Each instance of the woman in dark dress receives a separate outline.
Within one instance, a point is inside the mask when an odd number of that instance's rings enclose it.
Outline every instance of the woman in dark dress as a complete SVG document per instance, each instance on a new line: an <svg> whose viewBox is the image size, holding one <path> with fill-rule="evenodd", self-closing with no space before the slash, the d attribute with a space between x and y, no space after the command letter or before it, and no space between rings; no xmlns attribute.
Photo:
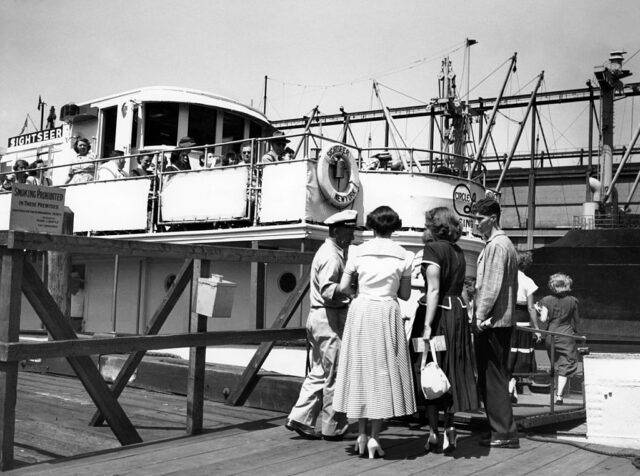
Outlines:
<svg viewBox="0 0 640 476"><path fill-rule="evenodd" d="M427 401L427 415L430 427L430 432L425 449L429 451L440 450L438 427L438 410L444 411L444 435L441 448L445 451L455 449L457 436L453 423L454 412L473 410L479 407L479 403L473 367L471 334L466 307L461 297L465 278L466 264L463 252L456 243L461 235L461 227L458 219L452 211L445 207L438 207L426 212L426 226L431 232L436 241L425 244L422 268L427 285L426 296L426 310L423 335L424 339L432 339L438 336L444 336L447 349L436 352L437 363L446 375L451 385L450 391L437 399Z"/></svg>

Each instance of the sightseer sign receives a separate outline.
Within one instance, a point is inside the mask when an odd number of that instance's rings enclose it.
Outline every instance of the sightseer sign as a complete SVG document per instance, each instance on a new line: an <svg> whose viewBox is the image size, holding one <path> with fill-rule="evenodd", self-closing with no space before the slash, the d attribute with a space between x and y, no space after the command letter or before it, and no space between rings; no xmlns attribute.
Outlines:
<svg viewBox="0 0 640 476"><path fill-rule="evenodd" d="M35 144L41 142L45 142L51 140L63 138L63 126L59 126L59 127L12 137L8 139L8 146L9 148L26 145Z"/></svg>
<svg viewBox="0 0 640 476"><path fill-rule="evenodd" d="M60 188L39 186L17 183L13 183L11 193L11 204L9 226L9 230L16 230L43 233L60 234L62 231L65 196L66 190Z"/></svg>

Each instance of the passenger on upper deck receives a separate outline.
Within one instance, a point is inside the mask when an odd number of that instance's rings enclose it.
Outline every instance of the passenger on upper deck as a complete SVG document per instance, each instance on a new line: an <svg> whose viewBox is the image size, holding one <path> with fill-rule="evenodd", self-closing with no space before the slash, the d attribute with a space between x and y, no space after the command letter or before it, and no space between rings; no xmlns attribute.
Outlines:
<svg viewBox="0 0 640 476"><path fill-rule="evenodd" d="M178 148L186 148L183 150L175 151L171 153L170 161L170 165L164 169L167 172L174 172L184 170L191 170L189 159L190 148L189 150L188 147L192 147L196 145L196 143L190 136L185 136L180 139L178 143Z"/></svg>
<svg viewBox="0 0 640 476"><path fill-rule="evenodd" d="M43 159L39 158L30 165L28 174L27 183L35 185L52 186L52 182L46 170L44 170L45 164Z"/></svg>
<svg viewBox="0 0 640 476"><path fill-rule="evenodd" d="M115 149L110 155L111 159L102 164L98 169L97 176L97 180L113 180L127 177L130 175L124 169L127 160L124 157L124 152Z"/></svg>
<svg viewBox="0 0 640 476"><path fill-rule="evenodd" d="M76 154L74 162L70 167L68 177L66 184L83 183L93 180L96 167L94 160L96 159L95 155L90 153L91 147L90 141L83 137L78 137L72 147Z"/></svg>
<svg viewBox="0 0 640 476"><path fill-rule="evenodd" d="M230 151L226 153L225 158L225 165L235 165L239 164L240 161L237 156L236 152L232 151Z"/></svg>
<svg viewBox="0 0 640 476"><path fill-rule="evenodd" d="M272 137L268 140L271 146L271 150L262 156L261 163L267 163L281 161L285 160L284 156L286 144L290 141L284 137L284 133L280 131L276 130L272 135Z"/></svg>
<svg viewBox="0 0 640 476"><path fill-rule="evenodd" d="M134 168L131 172L131 176L145 176L150 175L153 173L149 170L152 164L153 160L152 156L150 154L146 154L141 156L137 156L136 159L139 167Z"/></svg>
<svg viewBox="0 0 640 476"><path fill-rule="evenodd" d="M284 151L284 160L294 160L295 155L295 151L289 147L286 147Z"/></svg>
<svg viewBox="0 0 640 476"><path fill-rule="evenodd" d="M250 164L252 160L252 149L251 144L244 144L242 147L241 152L241 157L242 161L246 164Z"/></svg>
<svg viewBox="0 0 640 476"><path fill-rule="evenodd" d="M11 190L14 183L27 183L28 176L26 170L30 169L27 161L20 159L15 162L13 166L14 174L6 175L2 183L2 188L6 190Z"/></svg>

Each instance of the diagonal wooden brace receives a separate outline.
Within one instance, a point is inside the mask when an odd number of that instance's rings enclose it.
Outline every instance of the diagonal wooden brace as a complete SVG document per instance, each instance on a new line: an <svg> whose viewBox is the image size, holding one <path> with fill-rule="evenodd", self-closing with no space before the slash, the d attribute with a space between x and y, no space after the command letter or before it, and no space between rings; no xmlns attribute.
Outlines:
<svg viewBox="0 0 640 476"><path fill-rule="evenodd" d="M143 335L157 335L192 277L193 269L193 259L186 259L177 276L160 305L155 312ZM146 353L146 351L139 351L129 355L125 363L119 372L111 387L111 391L117 400ZM90 425L95 426L103 425L104 417L99 409L91 418Z"/></svg>
<svg viewBox="0 0 640 476"><path fill-rule="evenodd" d="M256 377L262 365L275 345L275 341L263 342L258 348L252 359L242 374L239 384L229 396L225 402L227 405L238 406L243 404L255 384ZM286 327L289 321L299 306L310 287L310 267L300 279L296 287L288 299L271 327L273 329Z"/></svg>
<svg viewBox="0 0 640 476"><path fill-rule="evenodd" d="M135 428L100 374L94 363L89 356L81 356L77 357L66 357L69 363L83 384L94 403L105 417L118 441L123 445L138 443L142 441ZM54 340L78 339L76 335L38 275L36 271L30 263L25 262L22 290L26 297Z"/></svg>

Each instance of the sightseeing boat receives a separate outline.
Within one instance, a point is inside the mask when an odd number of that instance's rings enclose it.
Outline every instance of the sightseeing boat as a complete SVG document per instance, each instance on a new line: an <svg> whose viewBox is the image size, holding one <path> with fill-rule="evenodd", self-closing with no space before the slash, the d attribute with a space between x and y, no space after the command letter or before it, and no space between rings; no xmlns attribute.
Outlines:
<svg viewBox="0 0 640 476"><path fill-rule="evenodd" d="M153 87L130 91L62 108L62 124L44 137L11 137L8 152L3 158L5 176L14 161L44 159L43 171L55 186L65 190L65 204L74 213L73 234L148 241L282 249L314 252L328 234L322 220L342 209L357 209L359 224L363 228L366 213L383 204L393 207L403 219L403 227L393 238L413 252L421 251L425 211L436 206L447 206L459 213L465 233L460 242L467 258L468 275L475 275L475 262L483 243L471 233L473 225L468 217L472 202L486 193L484 166L455 153L398 147L364 148L331 139L310 129L282 138L291 144L290 159L265 164L260 159L269 149L275 127L263 114L249 107L216 95L179 88ZM141 332L174 278L181 263L176 260L125 258L116 260L84 255L73 257L72 270L83 278L85 296L83 322L77 327L87 333L133 334ZM301 276L301 265L270 264L257 272L248 264L213 263L214 272L237 284L237 296L229 319L212 319L209 330L241 330L269 327ZM139 157L152 157L151 175L64 184L74 159L73 144L80 137L90 139L97 170L115 149L124 152L125 171L135 168ZM185 332L188 328L188 297L183 295L161 332ZM209 156L224 157L231 151L239 155L242 147L251 149L250 160L231 165L206 167ZM264 312L256 316L255 303L243 298L256 283L258 273L262 273ZM41 330L40 322L25 301L21 325L23 331ZM171 154L189 152L188 170L167 171ZM7 220L11 193L0 194L1 215ZM304 325L306 314L303 310L290 325ZM176 146L184 135L192 140L188 148ZM363 229L357 233L356 243L372 236ZM441 166L446 162L458 166L455 172ZM412 314L415 301L406 308L407 317Z"/></svg>

